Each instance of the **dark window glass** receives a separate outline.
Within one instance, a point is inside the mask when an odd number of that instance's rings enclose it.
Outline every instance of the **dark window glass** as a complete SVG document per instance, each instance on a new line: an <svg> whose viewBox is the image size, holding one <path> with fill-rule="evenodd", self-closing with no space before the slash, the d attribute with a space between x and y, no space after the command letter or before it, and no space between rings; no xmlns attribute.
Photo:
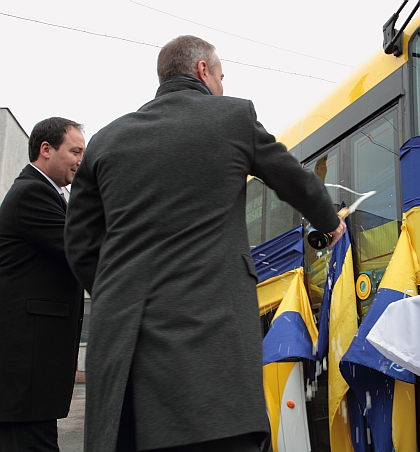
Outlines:
<svg viewBox="0 0 420 452"><path fill-rule="evenodd" d="M323 295L324 288L328 272L329 261L331 256L331 249L317 250L310 247L306 241L305 254L305 264L308 293L314 311L316 315L319 313ZM315 160L304 166L313 170L322 180L326 184L330 184L335 185L339 184L339 161L338 157L339 153L339 147L335 147ZM335 187L326 187L333 202L337 207L338 212L341 203L340 196L340 190Z"/></svg>
<svg viewBox="0 0 420 452"><path fill-rule="evenodd" d="M267 214L266 217L265 240L268 240L278 235L290 230L294 227L293 221L294 217L293 209L290 205L283 201L279 200L275 192L267 187L266 204L266 210Z"/></svg>
<svg viewBox="0 0 420 452"><path fill-rule="evenodd" d="M359 193L364 193L374 190L376 194L362 202L355 213L349 216L356 273L356 279L361 274L366 275L355 284L364 299L359 298L361 315L365 314L373 299L384 272L394 250L399 236L401 204L400 196L398 171L399 167L398 146L397 112L395 108L363 127L350 138L352 189ZM352 195L352 203L356 200L359 195Z"/></svg>
<svg viewBox="0 0 420 452"><path fill-rule="evenodd" d="M280 201L275 192L268 187L260 180L256 178L251 178L247 185L246 218L250 246L256 246L274 237L290 230L300 224L300 214L284 201Z"/></svg>
<svg viewBox="0 0 420 452"><path fill-rule="evenodd" d="M247 187L246 212L246 220L250 245L251 246L255 246L263 242L263 231L262 227L263 223L263 197L264 185L260 180L253 178L248 182Z"/></svg>
<svg viewBox="0 0 420 452"><path fill-rule="evenodd" d="M411 43L411 77L413 85L413 119L414 133L416 136L420 135L420 37L418 33L413 39Z"/></svg>

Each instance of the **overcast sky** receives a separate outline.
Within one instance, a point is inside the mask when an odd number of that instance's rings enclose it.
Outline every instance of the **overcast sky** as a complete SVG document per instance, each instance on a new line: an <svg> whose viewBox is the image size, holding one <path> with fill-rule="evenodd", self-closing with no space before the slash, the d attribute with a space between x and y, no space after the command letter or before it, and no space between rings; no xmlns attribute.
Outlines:
<svg viewBox="0 0 420 452"><path fill-rule="evenodd" d="M358 66L382 47L382 26L404 1L400 0L300 0L261 0L254 2L215 0L211 2L155 0L72 0L0 0L0 107L8 107L28 134L39 120L52 116L66 117L84 123L87 141L98 130L114 119L139 107L154 97L157 89L156 60L160 47L173 38L185 34L197 35L215 45L223 66L225 95L252 99L259 119L270 133L276 134L332 90ZM410 0L400 16L398 26L402 24L417 1Z"/></svg>

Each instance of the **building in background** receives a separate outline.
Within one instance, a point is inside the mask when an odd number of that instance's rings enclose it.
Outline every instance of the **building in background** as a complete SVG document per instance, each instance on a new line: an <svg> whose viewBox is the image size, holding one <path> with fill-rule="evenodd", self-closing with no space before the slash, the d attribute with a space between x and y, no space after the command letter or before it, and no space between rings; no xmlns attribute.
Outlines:
<svg viewBox="0 0 420 452"><path fill-rule="evenodd" d="M20 173L23 168L29 163L28 150L28 143L29 137L12 113L8 108L0 107L0 205L14 180Z"/></svg>

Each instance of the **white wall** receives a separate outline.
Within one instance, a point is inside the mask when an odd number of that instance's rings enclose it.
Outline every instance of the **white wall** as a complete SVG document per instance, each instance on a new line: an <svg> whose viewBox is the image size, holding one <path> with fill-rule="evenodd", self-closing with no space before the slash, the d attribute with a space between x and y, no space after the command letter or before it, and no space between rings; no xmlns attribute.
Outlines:
<svg viewBox="0 0 420 452"><path fill-rule="evenodd" d="M4 197L15 179L20 173L23 168L29 163L28 150L28 136L8 108L0 108L0 203L3 201Z"/></svg>

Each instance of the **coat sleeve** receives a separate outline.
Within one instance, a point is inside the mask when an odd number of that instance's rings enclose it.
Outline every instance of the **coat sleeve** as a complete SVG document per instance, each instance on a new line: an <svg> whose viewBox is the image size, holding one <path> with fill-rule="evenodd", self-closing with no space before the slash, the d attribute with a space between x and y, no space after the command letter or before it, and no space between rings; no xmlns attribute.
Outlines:
<svg viewBox="0 0 420 452"><path fill-rule="evenodd" d="M91 294L99 258L99 254L101 245L106 232L104 212L102 201L96 179L89 165L89 156L87 151L73 179L67 213L67 219L65 229L65 248L67 259L72 270L75 275L84 288Z"/></svg>
<svg viewBox="0 0 420 452"><path fill-rule="evenodd" d="M339 226L339 219L326 188L319 177L311 171L302 168L298 161L289 153L284 145L276 141L257 120L255 111L251 102L251 115L253 119L254 141L254 150L252 166L252 175L257 177L264 181L270 188L274 190L279 198L288 203L297 210L317 229L323 232L332 232Z"/></svg>
<svg viewBox="0 0 420 452"><path fill-rule="evenodd" d="M36 183L36 185L32 184L28 184L18 193L15 208L15 221L21 237L36 248L42 252L50 254L61 261L66 262L64 247L64 238L65 212L59 201L53 188L43 183Z"/></svg>

